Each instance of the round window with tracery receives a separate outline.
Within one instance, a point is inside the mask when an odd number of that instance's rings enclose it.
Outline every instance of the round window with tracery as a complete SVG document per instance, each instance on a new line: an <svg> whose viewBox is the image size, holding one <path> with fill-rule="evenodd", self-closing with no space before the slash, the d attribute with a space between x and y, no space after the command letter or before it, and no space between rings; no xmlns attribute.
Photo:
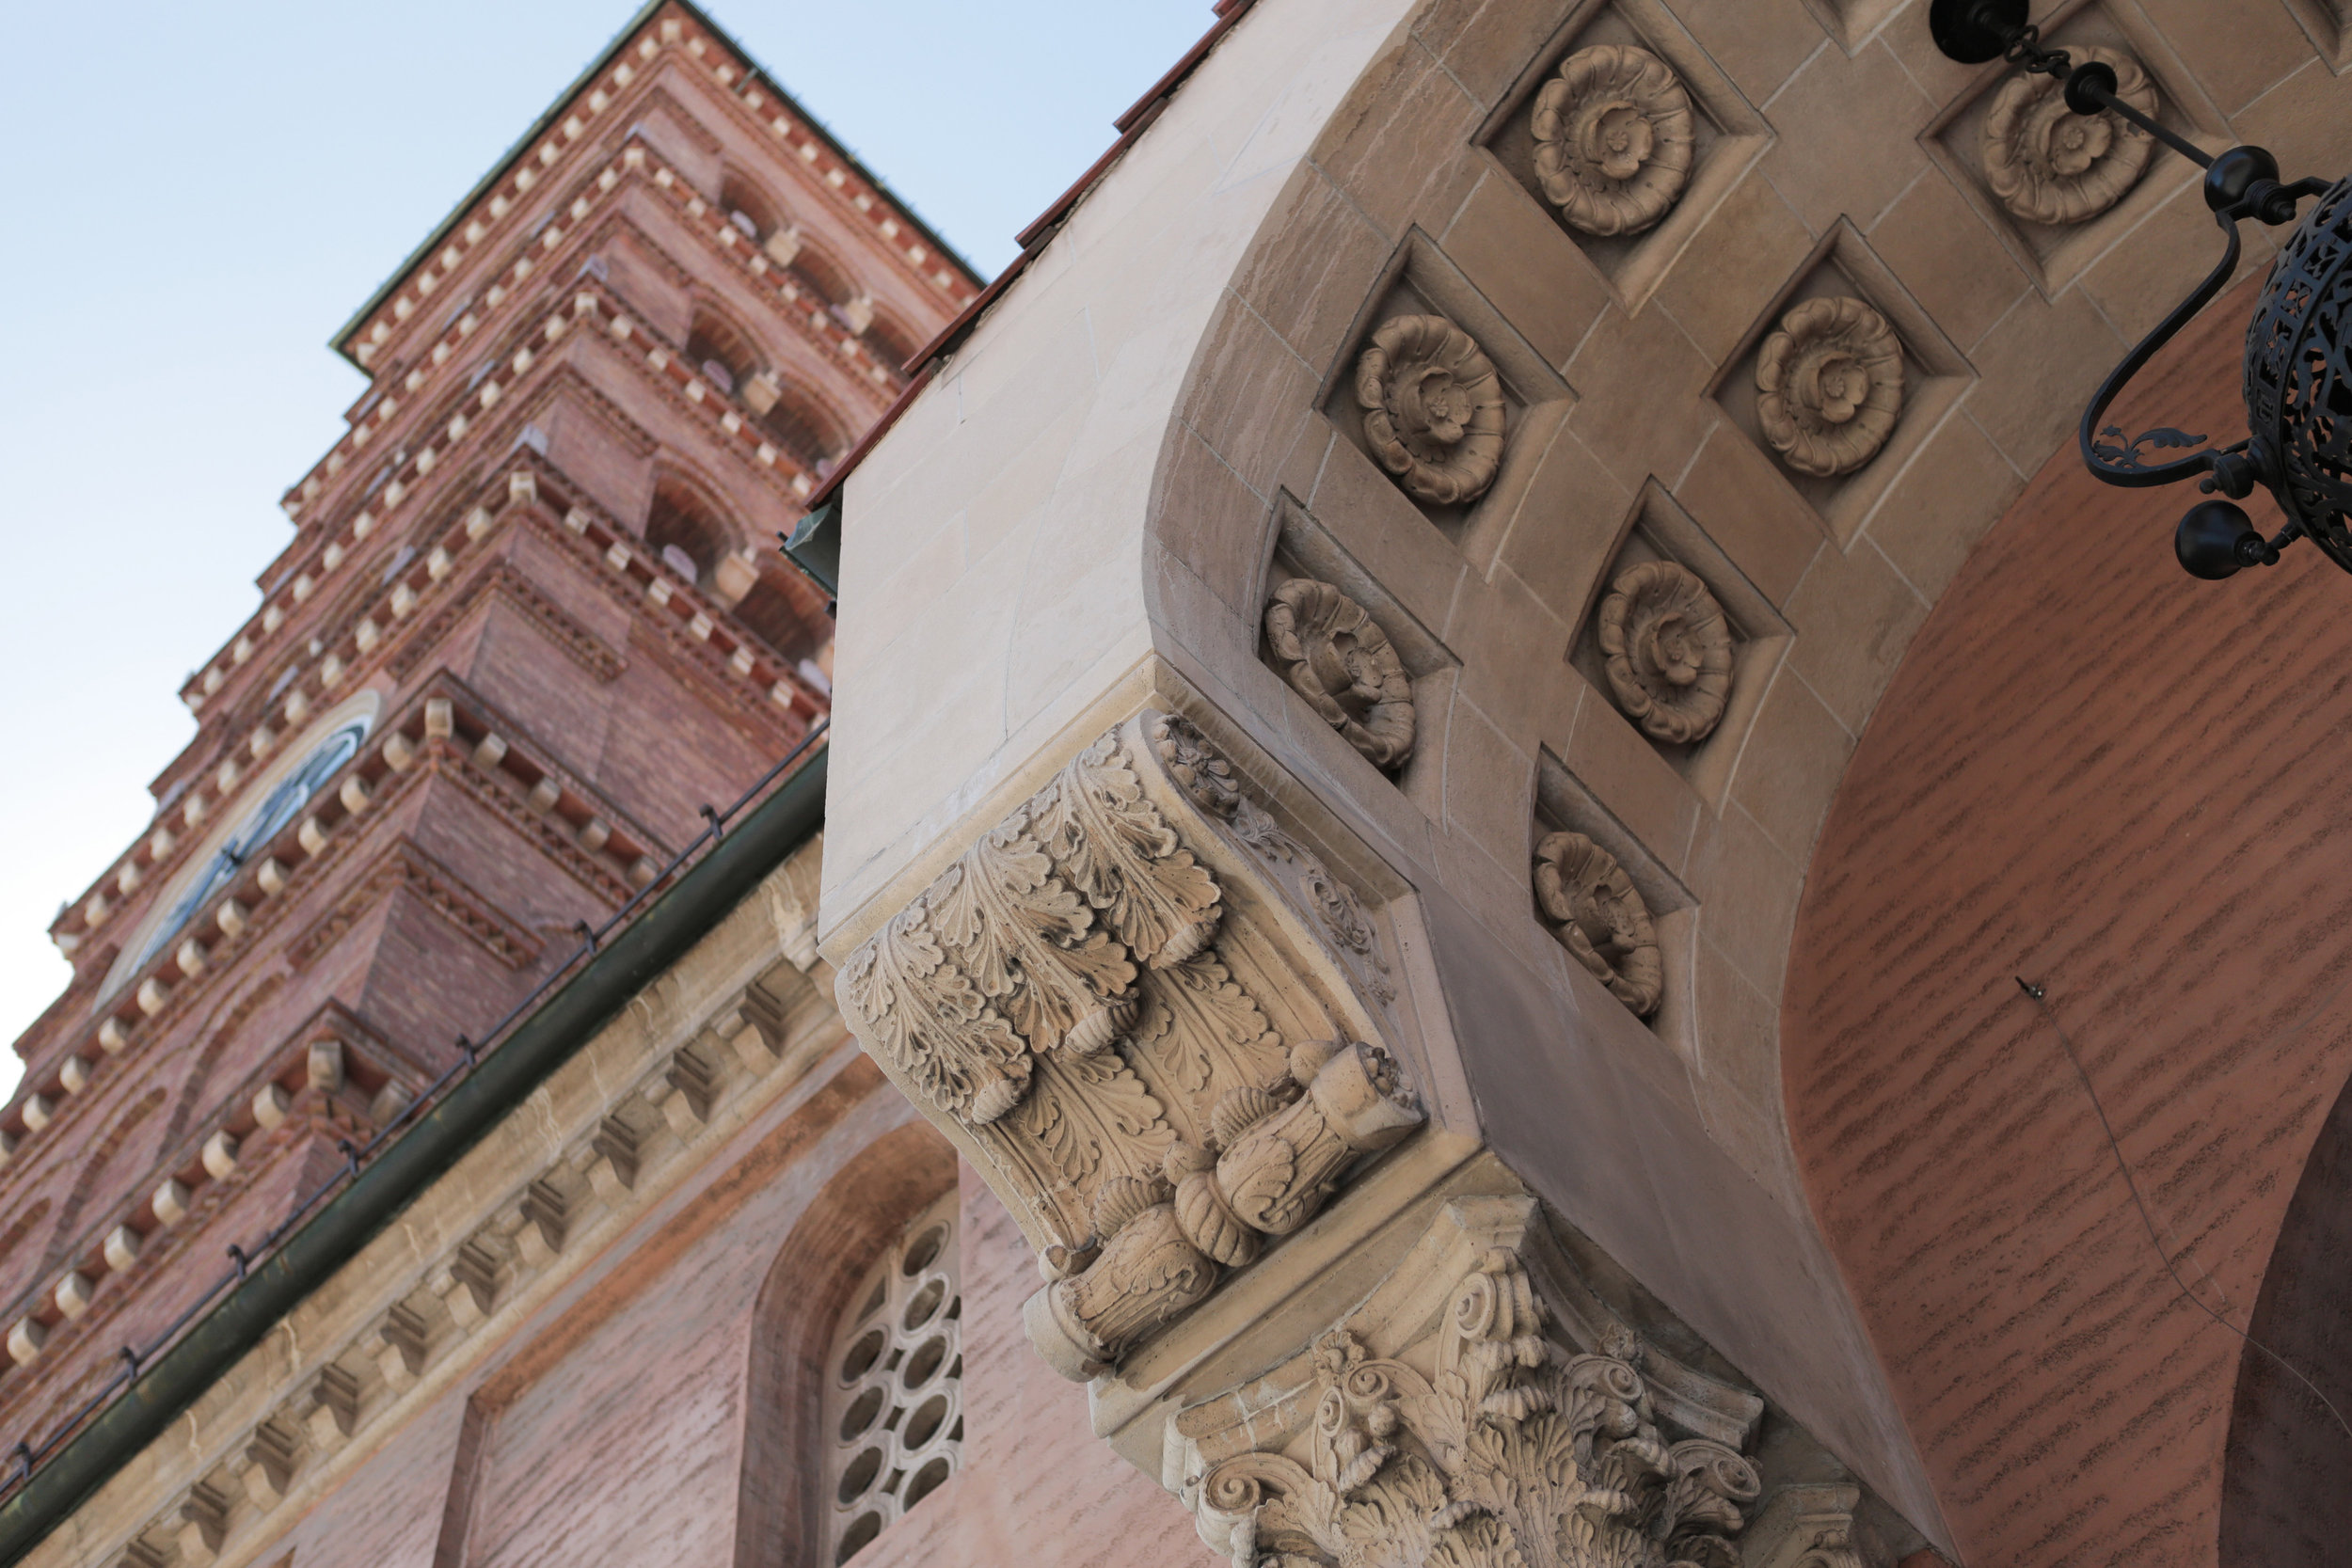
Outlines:
<svg viewBox="0 0 2352 1568"><path fill-rule="evenodd" d="M917 1219L861 1284L831 1350L822 1429L828 1443L824 1499L829 1511L825 1560L838 1568L953 1474L960 1462L961 1439L960 1317L956 1194L950 1193Z"/></svg>

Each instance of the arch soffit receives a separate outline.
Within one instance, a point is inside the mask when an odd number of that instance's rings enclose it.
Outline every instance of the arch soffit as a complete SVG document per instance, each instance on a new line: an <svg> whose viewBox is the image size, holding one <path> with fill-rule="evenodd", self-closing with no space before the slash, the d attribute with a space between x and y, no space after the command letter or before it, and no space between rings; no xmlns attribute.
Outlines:
<svg viewBox="0 0 2352 1568"><path fill-rule="evenodd" d="M816 1490L822 1466L802 1461L823 1450L817 1427L833 1329L867 1271L913 1220L957 1184L959 1165L952 1145L918 1117L882 1135L846 1162L810 1202L777 1252L758 1292L749 1347L744 1455L738 1516L736 1568L756 1568L802 1559L821 1517Z"/></svg>

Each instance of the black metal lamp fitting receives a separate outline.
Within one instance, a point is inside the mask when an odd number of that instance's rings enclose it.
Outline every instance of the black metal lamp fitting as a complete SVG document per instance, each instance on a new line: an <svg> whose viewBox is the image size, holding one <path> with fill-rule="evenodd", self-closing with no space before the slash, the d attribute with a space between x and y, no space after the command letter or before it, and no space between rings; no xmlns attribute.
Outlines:
<svg viewBox="0 0 2352 1568"><path fill-rule="evenodd" d="M1931 0L1929 25L1940 52L1963 65L2002 60L2063 81L2066 103L2075 114L2113 113L2204 168L2203 198L2226 236L2223 254L2207 277L2112 370L2086 407L2078 427L2078 449L2090 472L2105 483L2138 489L2197 477L2201 491L2233 499L2198 503L2176 528L2176 558L2192 576L2217 580L2249 565L2276 563L2283 546L2308 536L2339 566L2352 572L2352 180L2280 182L2277 159L2260 147L2239 146L2214 156L2120 99L2112 68L2042 45L2026 0ZM2249 323L2242 372L2249 436L2223 448L2206 447L2207 437L2163 426L2133 435L2100 421L2132 377L2230 281L2241 259L2240 222L2251 219L2274 228L2294 222L2302 198L2320 198L2286 243ZM2265 541L2235 501L2259 485L2271 494L2288 520L2277 535ZM2156 453L2201 448L2159 460Z"/></svg>

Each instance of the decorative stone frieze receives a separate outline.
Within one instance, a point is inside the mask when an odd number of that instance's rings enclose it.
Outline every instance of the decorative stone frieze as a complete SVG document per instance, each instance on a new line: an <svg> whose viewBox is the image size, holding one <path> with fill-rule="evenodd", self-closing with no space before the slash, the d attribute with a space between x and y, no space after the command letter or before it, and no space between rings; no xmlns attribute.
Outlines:
<svg viewBox="0 0 2352 1568"><path fill-rule="evenodd" d="M1538 94L1532 122L1536 175L1544 193L1572 228L1602 237L1640 233L1655 225L1682 195L1694 157L1692 101L1674 71L1654 54L1634 45L1601 44L1572 53Z"/></svg>
<svg viewBox="0 0 2352 1568"><path fill-rule="evenodd" d="M2061 79L2022 72L2005 83L1994 97L1983 123L1981 155L1984 177L1993 193L2011 214L2029 222L2055 225L2081 223L2107 210L2130 189L2148 166L2154 138L2110 110L2084 117L2068 109ZM2070 51L2078 63L2103 63L2116 71L2118 98L2153 119L2159 104L2155 88L2137 60L2117 50L2079 46Z"/></svg>
<svg viewBox="0 0 2352 1568"><path fill-rule="evenodd" d="M1469 334L1439 315L1400 315L1384 322L1357 362L1356 393L1372 454L1416 499L1438 506L1470 502L1487 489L1500 467L1507 414L1500 379L1493 363Z"/></svg>
<svg viewBox="0 0 2352 1568"><path fill-rule="evenodd" d="M1539 907L1566 949L1629 1009L1644 1019L1655 1012L1663 995L1662 964L1653 921L1645 902L1616 858L1581 833L1559 831L1541 840L1534 857L1534 886Z"/></svg>
<svg viewBox="0 0 2352 1568"><path fill-rule="evenodd" d="M1638 563L1619 575L1599 610L1596 630L1613 695L1621 709L1653 737L1671 744L1691 744L1711 734L1724 714L1733 680L1733 639L1724 611L1700 577L1676 562L1661 561Z"/></svg>
<svg viewBox="0 0 2352 1568"><path fill-rule="evenodd" d="M1264 626L1269 645L1291 687L1364 757L1385 770L1399 768L1409 758L1415 741L1415 714L1411 680L1389 637L1367 610L1334 586L1309 578L1292 578L1278 586L1265 611Z"/></svg>
<svg viewBox="0 0 2352 1568"><path fill-rule="evenodd" d="M1532 1199L1491 1196L1451 1201L1407 1259L1362 1306L1243 1390L1181 1413L1174 1421L1181 1490L1204 1542L1235 1563L1405 1568L1432 1563L1559 1568L1740 1568L1740 1537L1762 1481L1742 1448L1753 1439L1762 1402L1648 1346L1583 1286L1549 1241Z"/></svg>
<svg viewBox="0 0 2352 1568"><path fill-rule="evenodd" d="M1025 1309L1030 1335L1051 1365L1073 1379L1101 1374L1136 1343L1207 1297L1225 1274L1313 1216L1359 1162L1406 1138L1424 1115L1378 1030L1393 991L1376 928L1353 893L1246 795L1232 768L1186 721L1147 712L1098 738L847 958L838 986L845 1015L866 1046L935 1117L973 1147L993 1187L1024 1220L1050 1282Z"/></svg>
<svg viewBox="0 0 2352 1568"><path fill-rule="evenodd" d="M1886 318L1859 298L1843 296L1807 300L1789 309L1761 346L1756 365L1757 416L1765 439L1793 469L1818 477L1831 477L1857 470L1876 455L1893 430L1904 404L1902 348Z"/></svg>

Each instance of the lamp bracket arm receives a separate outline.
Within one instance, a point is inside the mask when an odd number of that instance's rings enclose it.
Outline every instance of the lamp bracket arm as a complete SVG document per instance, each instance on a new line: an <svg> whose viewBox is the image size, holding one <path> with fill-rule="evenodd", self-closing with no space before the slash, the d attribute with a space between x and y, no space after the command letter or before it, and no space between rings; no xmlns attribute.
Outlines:
<svg viewBox="0 0 2352 1568"><path fill-rule="evenodd" d="M2100 424L2108 408L2146 363L2217 295L2234 275L2243 247L2235 222L2224 214L2218 218L2227 239L2223 254L2205 278L2113 368L2085 409L2078 429L2078 445L2083 461L2093 476L2107 483L2129 488L2153 487L2205 474L2224 451L2213 448L2164 462L2143 462L2141 451L2197 446L2209 438L2161 426L2128 437L2119 426Z"/></svg>

